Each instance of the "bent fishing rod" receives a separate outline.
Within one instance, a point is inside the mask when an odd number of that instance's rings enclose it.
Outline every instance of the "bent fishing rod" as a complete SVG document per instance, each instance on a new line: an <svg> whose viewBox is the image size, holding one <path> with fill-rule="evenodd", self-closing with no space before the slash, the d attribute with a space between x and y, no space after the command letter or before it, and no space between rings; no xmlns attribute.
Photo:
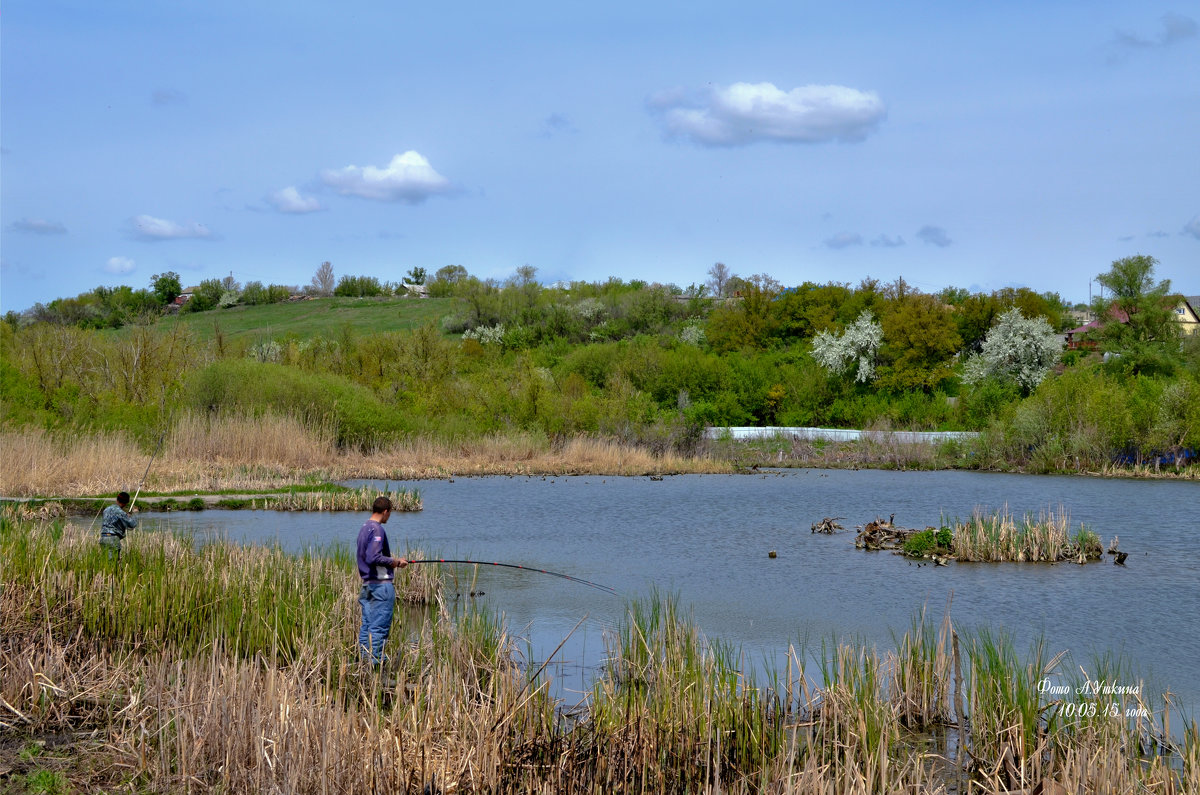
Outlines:
<svg viewBox="0 0 1200 795"><path fill-rule="evenodd" d="M486 565L510 568L550 575L571 581L603 591L615 596L619 595L616 590L608 586L570 575L518 564L460 559L440 559L407 560L408 564L434 564L438 563L451 564Z"/></svg>

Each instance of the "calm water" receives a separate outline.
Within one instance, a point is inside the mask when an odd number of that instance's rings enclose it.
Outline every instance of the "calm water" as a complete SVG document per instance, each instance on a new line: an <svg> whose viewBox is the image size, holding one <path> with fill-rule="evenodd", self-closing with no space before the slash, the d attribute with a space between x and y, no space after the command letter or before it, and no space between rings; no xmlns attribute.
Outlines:
<svg viewBox="0 0 1200 795"><path fill-rule="evenodd" d="M981 626L1008 631L1023 654L1037 637L1045 638L1050 654L1070 651L1070 666L1092 671L1095 656L1112 651L1131 661L1150 695L1169 688L1188 709L1200 707L1200 552L1197 546L1200 484L976 473L796 470L749 476L678 476L657 480L612 477L484 478L399 484L421 490L424 512L393 515L388 527L394 550L415 547L437 557L502 561L561 572L614 587L621 597L541 574L481 566L477 587L487 593L479 602L505 616L511 633L528 639L537 664L583 619L556 659L559 692L581 689L604 654L603 636L623 616L625 599L660 592L676 594L706 635L737 644L751 669L781 662L790 643L805 643L814 653L830 637L865 640L887 650L923 607L939 622L953 593L952 618L961 629ZM921 527L1007 505L1015 515L1065 507L1076 529L1081 521L1098 533L1106 547L1115 535L1130 555L1124 568L1105 561L1091 564L962 564L918 566L890 553L855 551L853 526L894 513L898 526ZM278 542L290 549L351 542L366 515L211 511L146 519L166 527L254 542ZM840 516L847 531L831 536L810 533L810 525L826 516Z"/></svg>

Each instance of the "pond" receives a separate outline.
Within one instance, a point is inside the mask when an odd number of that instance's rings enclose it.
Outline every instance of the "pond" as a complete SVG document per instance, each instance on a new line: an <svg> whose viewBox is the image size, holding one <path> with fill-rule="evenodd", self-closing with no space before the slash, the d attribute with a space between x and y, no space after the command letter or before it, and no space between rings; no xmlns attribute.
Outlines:
<svg viewBox="0 0 1200 795"><path fill-rule="evenodd" d="M1193 717L1200 700L1200 552L1196 539L1200 483L957 472L911 472L802 469L733 476L603 477L493 477L383 484L420 489L424 511L393 516L388 527L394 551L417 547L431 557L498 561L558 572L613 587L619 597L557 577L491 566L480 566L475 589L486 593L476 601L506 617L510 633L526 639L535 665L570 635L555 659L556 689L564 699L583 689L604 657L604 636L623 616L627 599L658 593L675 594L705 634L740 647L748 669L781 668L789 643L819 654L822 640L863 640L887 651L923 609L938 624L952 598L951 617L960 631L983 627L1009 632L1022 655L1041 637L1050 654L1069 650L1068 669L1092 673L1095 658L1111 652L1130 663L1154 700L1167 688ZM853 548L854 526L895 513L895 524L915 528L1006 507L1015 515L1066 510L1075 529L1082 522L1098 534L1106 548L1115 535L1129 558L1117 567L1110 556L1095 564L982 564L918 565L889 552L864 552ZM352 543L365 514L206 511L198 514L145 515L145 525L261 543L277 542L289 549ZM845 531L834 535L813 534L809 527L826 516L841 517ZM470 589L471 567L458 566L463 594Z"/></svg>

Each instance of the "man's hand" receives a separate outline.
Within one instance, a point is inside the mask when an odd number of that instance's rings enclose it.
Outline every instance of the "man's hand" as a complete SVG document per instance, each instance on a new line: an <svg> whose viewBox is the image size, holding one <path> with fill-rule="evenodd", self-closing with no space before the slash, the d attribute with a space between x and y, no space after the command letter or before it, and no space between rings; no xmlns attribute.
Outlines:
<svg viewBox="0 0 1200 795"><path fill-rule="evenodd" d="M403 558L393 558L393 568L404 568L408 565L408 561Z"/></svg>

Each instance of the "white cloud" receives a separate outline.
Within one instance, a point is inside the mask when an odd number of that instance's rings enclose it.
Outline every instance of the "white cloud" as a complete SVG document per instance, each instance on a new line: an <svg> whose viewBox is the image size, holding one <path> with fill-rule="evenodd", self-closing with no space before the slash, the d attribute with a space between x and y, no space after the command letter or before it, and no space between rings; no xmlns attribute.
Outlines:
<svg viewBox="0 0 1200 795"><path fill-rule="evenodd" d="M135 269L135 262L131 258L120 256L115 256L108 259L104 267L105 271L112 274L127 274L131 272Z"/></svg>
<svg viewBox="0 0 1200 795"><path fill-rule="evenodd" d="M1200 215L1197 215L1190 220L1183 228L1182 233L1193 237L1200 240Z"/></svg>
<svg viewBox="0 0 1200 795"><path fill-rule="evenodd" d="M833 249L840 249L864 244L862 236L856 233L846 232L841 232L825 240L823 245Z"/></svg>
<svg viewBox="0 0 1200 795"><path fill-rule="evenodd" d="M904 246L905 242L901 236L892 237L884 234L880 234L871 241L870 245L876 247L887 247L887 248Z"/></svg>
<svg viewBox="0 0 1200 795"><path fill-rule="evenodd" d="M398 201L413 204L420 203L431 196L450 192L451 182L434 170L426 158L412 150L394 156L385 168L349 165L341 169L327 169L321 173L322 181L342 195L353 196L382 201Z"/></svg>
<svg viewBox="0 0 1200 795"><path fill-rule="evenodd" d="M10 225L13 230L46 235L52 235L67 234L67 228L61 223L38 218L21 218Z"/></svg>
<svg viewBox="0 0 1200 795"><path fill-rule="evenodd" d="M934 245L940 247L946 247L951 245L952 241L945 230L939 226L925 225L916 234L918 238L922 239L926 244Z"/></svg>
<svg viewBox="0 0 1200 795"><path fill-rule="evenodd" d="M688 138L697 143L710 146L731 146L763 141L814 143L832 141L854 142L864 140L886 117L886 109L878 94L836 85L806 85L785 92L771 83L736 83L727 87L715 87L699 95L689 95L679 91L661 94L649 100L651 109L659 113L668 136Z"/></svg>
<svg viewBox="0 0 1200 795"><path fill-rule="evenodd" d="M317 198L302 195L295 186L289 186L274 193L266 199L278 212L297 214L311 213L323 209Z"/></svg>
<svg viewBox="0 0 1200 795"><path fill-rule="evenodd" d="M191 222L183 224L142 214L137 216L132 219L135 235L143 239L152 240L180 239L189 238L209 238L213 236L210 230L202 224Z"/></svg>

